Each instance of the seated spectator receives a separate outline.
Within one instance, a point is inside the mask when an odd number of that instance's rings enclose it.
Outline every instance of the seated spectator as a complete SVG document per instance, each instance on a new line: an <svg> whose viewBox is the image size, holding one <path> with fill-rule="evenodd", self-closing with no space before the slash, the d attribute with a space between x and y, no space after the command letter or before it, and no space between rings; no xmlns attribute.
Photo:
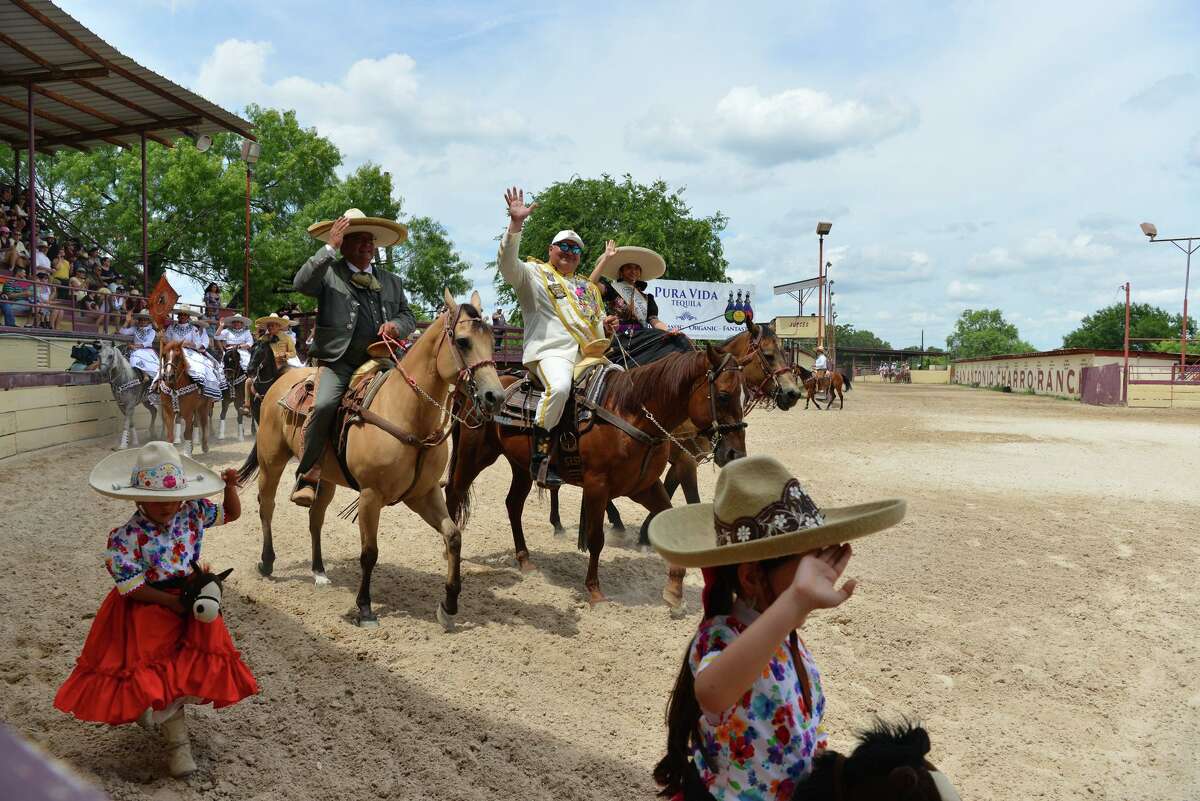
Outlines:
<svg viewBox="0 0 1200 801"><path fill-rule="evenodd" d="M4 325L11 327L15 325L15 316L29 314L31 310L30 304L33 298L32 286L26 278L26 269L18 266L13 272L12 276L6 279L0 292L0 311L3 315ZM26 327L33 325L32 320Z"/></svg>
<svg viewBox="0 0 1200 801"><path fill-rule="evenodd" d="M72 298L77 306L81 306L87 295L87 291L88 286L85 267L80 266L76 266L74 270L74 274L69 283Z"/></svg>
<svg viewBox="0 0 1200 801"><path fill-rule="evenodd" d="M54 284L58 285L57 296L59 300L67 300L69 296L68 286L71 274L71 261L65 255L66 249L56 244L49 249L48 255L51 261L51 279Z"/></svg>
<svg viewBox="0 0 1200 801"><path fill-rule="evenodd" d="M48 254L48 242L43 239L39 239L34 257L34 263L32 269L35 274L41 270L49 271L51 267L51 263Z"/></svg>
<svg viewBox="0 0 1200 801"><path fill-rule="evenodd" d="M36 274L36 282L33 289L36 304L34 309L35 325L56 330L61 312L53 303L53 288L50 282L50 272L48 268L43 268Z"/></svg>
<svg viewBox="0 0 1200 801"><path fill-rule="evenodd" d="M27 246L23 240L24 222L20 217L12 221L10 237L12 244L8 252L4 266L10 271L19 266L27 269L29 264L29 255Z"/></svg>
<svg viewBox="0 0 1200 801"><path fill-rule="evenodd" d="M96 302L95 310L99 312L98 319L98 323L101 331L107 332L108 328L109 313L111 308L111 302L112 290L107 286L102 286L93 294Z"/></svg>
<svg viewBox="0 0 1200 801"><path fill-rule="evenodd" d="M101 274L101 268L98 261L94 263L89 258L87 268L86 277L89 290L96 291L103 287L107 286Z"/></svg>
<svg viewBox="0 0 1200 801"><path fill-rule="evenodd" d="M105 257L100 260L99 274L104 284L112 291L116 291L115 287L119 281L119 276L112 266L110 257Z"/></svg>
<svg viewBox="0 0 1200 801"><path fill-rule="evenodd" d="M128 311L136 315L139 312L146 310L147 304L142 295L140 290L135 287L128 290L129 296L127 300Z"/></svg>

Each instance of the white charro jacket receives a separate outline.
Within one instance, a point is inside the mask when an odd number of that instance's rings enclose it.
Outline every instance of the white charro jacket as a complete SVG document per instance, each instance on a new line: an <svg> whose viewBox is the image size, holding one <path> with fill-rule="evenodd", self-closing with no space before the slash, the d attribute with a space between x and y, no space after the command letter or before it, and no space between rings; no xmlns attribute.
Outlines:
<svg viewBox="0 0 1200 801"><path fill-rule="evenodd" d="M501 274L516 292L524 323L524 346L522 360L527 366L547 357L565 358L573 363L580 361L582 351L594 349L605 340L603 329L604 306L599 289L585 278L577 275L563 276L547 263L521 261L518 257L521 233L510 233L506 230L502 237L498 258Z"/></svg>

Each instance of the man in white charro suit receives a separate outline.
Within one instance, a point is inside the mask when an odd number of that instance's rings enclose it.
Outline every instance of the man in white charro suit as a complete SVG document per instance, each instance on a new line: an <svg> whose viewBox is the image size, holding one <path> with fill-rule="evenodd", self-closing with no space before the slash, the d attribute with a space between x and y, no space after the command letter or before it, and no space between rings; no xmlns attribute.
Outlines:
<svg viewBox="0 0 1200 801"><path fill-rule="evenodd" d="M501 241L498 259L500 273L516 292L524 323L523 363L543 384L545 391L535 413L530 472L538 483L547 487L560 486L562 481L549 464L550 432L558 423L572 389L574 367L585 355L603 349L606 343L603 330L604 307L599 289L585 277L574 275L580 265L584 242L573 230L560 231L549 246L548 263L520 261L519 254L522 226L537 204L525 205L523 190L514 187L504 193L510 221Z"/></svg>

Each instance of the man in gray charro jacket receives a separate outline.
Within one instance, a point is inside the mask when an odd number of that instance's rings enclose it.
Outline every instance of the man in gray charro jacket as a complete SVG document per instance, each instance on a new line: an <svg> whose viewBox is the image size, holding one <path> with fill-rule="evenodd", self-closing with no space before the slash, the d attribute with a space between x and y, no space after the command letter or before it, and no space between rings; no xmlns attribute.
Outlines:
<svg viewBox="0 0 1200 801"><path fill-rule="evenodd" d="M293 279L296 291L318 298L318 314L309 359L318 359L320 373L312 420L308 427L291 501L308 508L313 503L320 478L320 462L340 400L354 371L368 359L367 347L385 334L397 339L407 337L416 327L398 276L371 266L378 248L397 244L407 238L407 229L396 221L367 217L357 209L349 209L339 220L319 222L308 228L310 234L327 244L304 264Z"/></svg>

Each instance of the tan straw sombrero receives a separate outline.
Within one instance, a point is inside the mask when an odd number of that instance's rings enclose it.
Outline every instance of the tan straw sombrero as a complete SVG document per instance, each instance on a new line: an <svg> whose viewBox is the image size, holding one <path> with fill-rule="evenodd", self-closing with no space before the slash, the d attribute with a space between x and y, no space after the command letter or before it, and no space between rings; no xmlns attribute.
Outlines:
<svg viewBox="0 0 1200 801"><path fill-rule="evenodd" d="M374 235L376 247L387 247L406 241L408 233L407 227L395 221L374 217L368 217L358 208L350 208L342 216L349 220L350 224L346 233L368 232ZM328 234L336 220L323 220L308 227L308 233L319 240L328 243Z"/></svg>
<svg viewBox="0 0 1200 801"><path fill-rule="evenodd" d="M250 319L240 314L234 314L223 319L223 322L228 325L236 321L241 321L245 326L249 326L253 323Z"/></svg>
<svg viewBox="0 0 1200 801"><path fill-rule="evenodd" d="M281 316L274 313L254 320L254 329L265 327L269 324L277 324L286 329L290 323L290 319L287 315Z"/></svg>
<svg viewBox="0 0 1200 801"><path fill-rule="evenodd" d="M94 490L106 496L136 501L162 501L189 500L210 496L224 489L224 482L217 473L197 461L181 455L171 443L153 440L139 449L122 450L107 456L92 469L88 482Z"/></svg>
<svg viewBox="0 0 1200 801"><path fill-rule="evenodd" d="M615 281L619 277L620 269L626 264L635 263L642 268L641 280L650 281L659 278L665 274L666 266L663 257L656 252L647 248L632 246L617 247L614 255L603 257L601 275Z"/></svg>
<svg viewBox="0 0 1200 801"><path fill-rule="evenodd" d="M841 544L894 526L904 518L907 504L903 500L891 499L844 507L819 509L793 476L779 461L767 456L748 456L728 464L719 474L713 503L695 504L672 508L655 516L648 527L651 544L668 562L685 567L713 567L757 561L802 553L827 546Z"/></svg>

